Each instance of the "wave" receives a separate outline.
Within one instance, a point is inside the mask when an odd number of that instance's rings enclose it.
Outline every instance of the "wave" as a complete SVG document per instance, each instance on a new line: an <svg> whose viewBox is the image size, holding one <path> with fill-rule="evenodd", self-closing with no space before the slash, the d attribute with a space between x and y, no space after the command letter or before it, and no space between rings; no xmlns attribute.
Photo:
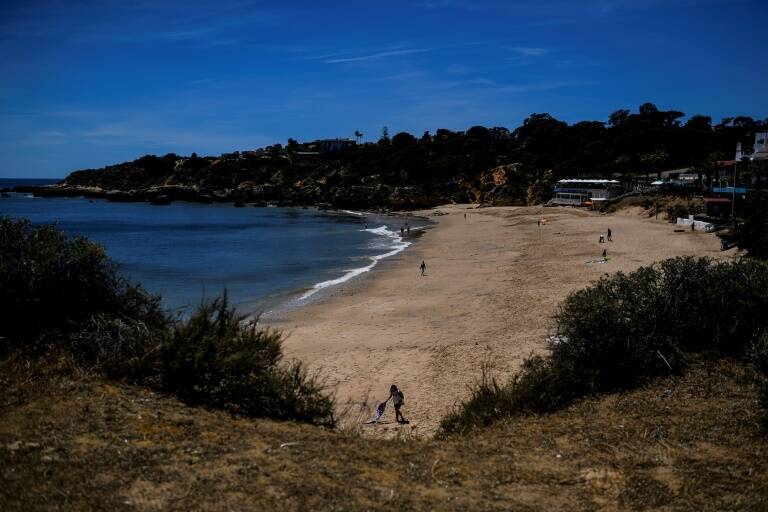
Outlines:
<svg viewBox="0 0 768 512"><path fill-rule="evenodd" d="M399 234L390 230L389 230L386 225L375 228L371 228L362 230L384 237L389 238L390 242L386 248L391 250L385 253L376 255L369 257L371 263L362 267L347 270L345 274L338 278L317 283L312 288L299 298L299 300L304 300L310 297L322 289L346 282L354 277L371 270L381 260L393 256L401 252L411 245L411 242L405 242Z"/></svg>

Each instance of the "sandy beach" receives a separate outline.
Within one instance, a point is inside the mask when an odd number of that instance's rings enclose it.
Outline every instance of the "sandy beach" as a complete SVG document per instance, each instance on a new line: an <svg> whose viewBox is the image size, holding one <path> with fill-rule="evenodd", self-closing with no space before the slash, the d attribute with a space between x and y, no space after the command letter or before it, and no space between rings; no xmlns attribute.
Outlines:
<svg viewBox="0 0 768 512"><path fill-rule="evenodd" d="M420 436L433 435L443 415L469 394L470 385L478 379L483 364L491 364L495 374L504 381L530 353L544 353L553 313L567 293L585 286L606 273L631 270L672 256L687 255L722 257L732 252L721 253L716 235L703 233L675 232L675 225L643 216L637 208L608 215L573 208L503 207L475 209L470 206L454 205L421 212L437 222L413 246L364 275L334 289L329 296L291 312L275 326L289 334L285 344L286 357L300 359L322 374L335 391L340 408L348 410L347 422L357 422L370 415L375 404L387 397L389 386L394 382L405 392L406 404L403 410L411 425L397 425L390 406L380 424L362 427L366 434L389 437L403 431ZM597 239L610 227L614 241L600 244ZM606 248L608 263L586 263L598 259ZM426 276L420 276L419 266L423 259L427 265ZM537 221L546 217L546 224L539 227ZM445 215L431 216L437 210Z"/></svg>

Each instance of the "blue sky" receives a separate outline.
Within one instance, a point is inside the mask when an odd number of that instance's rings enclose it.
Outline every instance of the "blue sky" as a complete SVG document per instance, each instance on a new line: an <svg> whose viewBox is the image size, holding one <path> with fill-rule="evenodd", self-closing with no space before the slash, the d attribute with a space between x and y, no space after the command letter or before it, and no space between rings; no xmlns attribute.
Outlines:
<svg viewBox="0 0 768 512"><path fill-rule="evenodd" d="M364 133L367 140L378 140L382 127L419 134L441 128L460 130L476 125L516 127L532 112L546 112L567 121L604 120L617 108L635 108L646 100L693 115L768 117L768 73L766 63L768 4L765 0L539 0L534 2L447 0L371 2L298 2L137 0L5 2L0 9L0 177L61 177L74 170L130 160L147 153L211 154L263 146L292 137L301 140Z"/></svg>

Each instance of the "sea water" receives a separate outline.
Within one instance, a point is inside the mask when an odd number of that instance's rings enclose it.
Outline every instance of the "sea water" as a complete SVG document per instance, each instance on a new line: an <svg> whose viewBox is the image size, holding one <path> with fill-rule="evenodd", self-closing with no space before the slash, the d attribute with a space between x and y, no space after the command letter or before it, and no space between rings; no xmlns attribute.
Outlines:
<svg viewBox="0 0 768 512"><path fill-rule="evenodd" d="M167 308L187 313L202 301L214 298L226 289L231 303L244 313L264 312L284 304L298 304L315 299L320 291L331 288L370 270L382 259L396 255L410 245L409 237L401 237L400 228L407 222L411 230L423 228L427 223L423 220L345 211L322 211L312 208L235 208L231 203L207 204L176 202L166 206L154 206L147 203L124 203L82 198L34 198L30 194L11 194L0 199L0 215L29 219L34 225L56 223L59 228L72 235L83 235L102 245L124 275L140 283L150 292L160 294ZM14 180L2 179L0 188L18 185L43 185L51 180Z"/></svg>

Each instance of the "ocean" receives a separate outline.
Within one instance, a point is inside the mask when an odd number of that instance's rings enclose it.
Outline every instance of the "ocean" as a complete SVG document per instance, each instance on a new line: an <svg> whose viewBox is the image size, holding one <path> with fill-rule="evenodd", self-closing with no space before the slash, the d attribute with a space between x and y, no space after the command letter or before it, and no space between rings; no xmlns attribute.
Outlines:
<svg viewBox="0 0 768 512"><path fill-rule="evenodd" d="M235 208L231 203L207 204L176 202L166 206L154 206L147 203L111 203L101 199L69 198L35 198L27 194L11 194L0 199L0 216L29 219L34 225L54 223L69 234L86 236L104 247L124 275L141 283L150 292L160 294L167 308L185 315L202 301L214 298L226 289L231 303L245 314L264 312L286 305L300 305L317 297L317 292L342 283L372 269L382 259L396 255L410 245L411 239L400 237L400 227L407 221L412 231L425 228L429 221L411 217L406 218L345 211L322 211L312 208ZM20 185L43 185L57 180L24 180L0 179L0 189Z"/></svg>

